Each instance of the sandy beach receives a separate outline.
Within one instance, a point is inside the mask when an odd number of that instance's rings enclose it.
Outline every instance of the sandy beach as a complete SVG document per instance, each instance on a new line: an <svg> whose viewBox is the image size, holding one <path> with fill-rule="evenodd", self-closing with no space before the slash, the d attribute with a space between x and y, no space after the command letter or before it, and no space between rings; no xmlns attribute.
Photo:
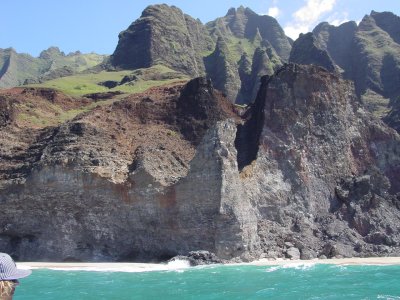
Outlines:
<svg viewBox="0 0 400 300"><path fill-rule="evenodd" d="M184 261L175 261L177 262L167 264L141 263L65 263L43 262L23 262L17 263L18 267L28 269L42 269L65 270L101 271L114 272L135 272L158 271L164 271L177 269L181 269L189 267L188 263ZM267 266L287 266L294 265L292 266L307 264L324 264L347 265L400 265L400 257L371 257L369 258L352 258L332 259L296 260L289 260L281 259L273 260L263 259L249 263L231 264L234 265L244 265Z"/></svg>

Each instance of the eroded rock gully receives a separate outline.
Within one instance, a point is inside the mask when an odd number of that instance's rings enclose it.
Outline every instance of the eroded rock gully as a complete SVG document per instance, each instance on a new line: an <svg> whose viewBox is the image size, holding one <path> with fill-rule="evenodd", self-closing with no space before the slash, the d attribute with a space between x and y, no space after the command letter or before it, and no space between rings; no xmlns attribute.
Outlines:
<svg viewBox="0 0 400 300"><path fill-rule="evenodd" d="M353 85L319 67L288 64L272 77L264 77L255 103L241 121L234 112L234 108L204 79L196 79L190 83L154 88L143 94L133 95L110 106L99 107L58 127L44 140L39 137L35 143L42 145L41 155L18 180L7 180L0 191L0 249L24 260L85 260L90 261L147 260L161 260L196 250L207 250L227 260L250 260L262 257L288 257L299 256L304 259L316 257L384 255L400 255L399 201L400 138L398 134L365 111L355 95ZM11 168L2 160L2 172L10 172ZM11 131L12 124L8 124L1 132Z"/></svg>

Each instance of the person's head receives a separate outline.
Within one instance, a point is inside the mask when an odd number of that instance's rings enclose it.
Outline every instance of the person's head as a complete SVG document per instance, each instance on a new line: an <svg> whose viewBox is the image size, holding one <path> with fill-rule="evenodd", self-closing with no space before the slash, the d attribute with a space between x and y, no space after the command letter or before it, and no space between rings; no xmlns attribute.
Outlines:
<svg viewBox="0 0 400 300"><path fill-rule="evenodd" d="M12 299L12 295L14 294L15 287L19 284L18 279L26 277L31 274L31 270L18 269L14 261L8 254L4 253L0 253L0 299Z"/></svg>

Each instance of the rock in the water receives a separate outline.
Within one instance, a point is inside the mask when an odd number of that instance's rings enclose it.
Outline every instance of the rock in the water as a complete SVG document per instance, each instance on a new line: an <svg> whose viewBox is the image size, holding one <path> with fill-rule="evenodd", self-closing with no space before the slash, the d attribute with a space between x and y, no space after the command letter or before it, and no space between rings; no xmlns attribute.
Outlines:
<svg viewBox="0 0 400 300"><path fill-rule="evenodd" d="M181 260L185 260L189 262L191 266L218 264L223 263L223 260L222 260L215 255L215 254L208 251L202 250L198 250L200 251L192 251L188 253L189 254L183 256L183 255L176 256L169 260L169 262L174 261Z"/></svg>

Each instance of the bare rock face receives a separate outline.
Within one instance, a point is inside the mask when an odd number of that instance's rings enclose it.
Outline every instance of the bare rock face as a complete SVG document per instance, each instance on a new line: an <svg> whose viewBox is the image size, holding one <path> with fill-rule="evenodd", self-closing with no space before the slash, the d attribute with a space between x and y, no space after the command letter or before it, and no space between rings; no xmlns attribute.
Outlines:
<svg viewBox="0 0 400 300"><path fill-rule="evenodd" d="M3 127L12 122L12 121L14 117L14 109L12 101L3 96L0 101L0 127Z"/></svg>
<svg viewBox="0 0 400 300"><path fill-rule="evenodd" d="M239 119L232 105L203 78L184 84L154 88L140 95L134 95L108 106L99 107L56 128L47 130L19 152L26 153L35 149L35 158L24 165L25 171L18 173L10 166L16 157L10 156L6 164L0 160L2 178L6 172L14 174L14 179L0 185L0 249L22 260L148 261L169 259L177 255L187 255L192 251L203 250L216 255L212 260L247 261L262 257L302 258L385 255L400 255L400 181L400 136L364 110L362 104L355 95L353 85L320 67L288 64L271 77L263 77L256 101Z"/></svg>
<svg viewBox="0 0 400 300"><path fill-rule="evenodd" d="M400 97L398 97L398 98L394 100L392 106L391 104L391 109L387 116L383 119L385 122L387 124L399 132L400 132Z"/></svg>
<svg viewBox="0 0 400 300"><path fill-rule="evenodd" d="M328 257L341 256L372 255L376 253L399 254L398 211L396 204L399 181L398 176L400 164L399 147L399 136L364 110L355 96L353 86L339 77L318 67L293 65L286 66L274 76L264 78L252 116L242 130L252 132L262 124L261 130L252 137L259 141L251 143L257 148L257 157L245 147L239 148L239 152L247 151L247 156L241 156L242 173L247 175L243 183L247 195L257 208L258 228L261 245L267 256L285 256L284 242L290 242L300 250L301 257L308 258L323 255Z"/></svg>
<svg viewBox="0 0 400 300"><path fill-rule="evenodd" d="M17 158L11 153L6 161L1 160L2 182L0 196L1 215L0 248L23 260L79 260L100 261L165 259L194 250L203 249L217 253L222 257L230 258L247 252L249 247L241 232L249 228L256 234L256 218L247 218L240 205L236 207L229 196L221 204L221 188L228 183L221 173L221 167L229 163L236 164L235 148L230 150L221 142L226 135L231 141L235 139L236 125L229 117L234 117L231 104L204 79L197 79L186 85L178 85L153 89L141 95L134 95L112 105L98 108L56 128L47 130L34 141L27 141L21 152L25 153L31 151L33 158L24 162L23 171L18 173L15 165ZM226 237L229 230L229 238L223 243L216 243L216 236ZM184 114L188 119L176 118ZM12 132L8 126L6 133ZM241 215L232 215L233 211ZM198 149L195 155L194 146Z"/></svg>

